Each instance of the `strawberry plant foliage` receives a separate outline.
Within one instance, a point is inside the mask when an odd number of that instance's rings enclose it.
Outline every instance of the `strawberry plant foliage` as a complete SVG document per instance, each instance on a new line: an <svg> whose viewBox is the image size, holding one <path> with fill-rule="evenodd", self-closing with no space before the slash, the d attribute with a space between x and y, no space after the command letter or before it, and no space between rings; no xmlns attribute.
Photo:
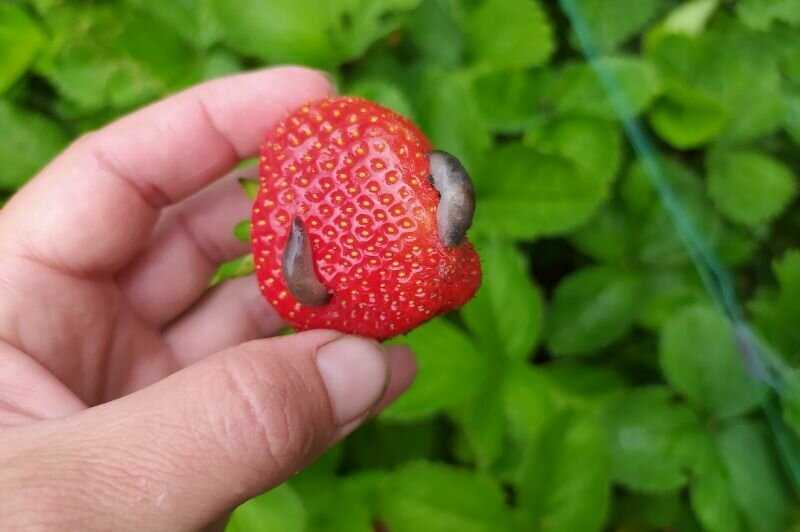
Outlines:
<svg viewBox="0 0 800 532"><path fill-rule="evenodd" d="M469 236L481 257L484 282L476 297L459 311L432 320L400 338L418 352L420 372L411 390L382 415L284 486L251 501L235 512L228 529L260 532L547 531L656 530L784 532L798 526L799 500L773 428L783 418L783 431L800 436L800 219L797 203L800 144L800 5L797 0L568 0L583 17L601 69L614 75L627 109L657 141L660 159L677 203L736 280L743 314L789 369L783 395L774 398L749 375L728 320L713 303L642 162L636 157L605 86L579 49L576 31L559 2L540 0L106 0L100 2L8 0L0 4L0 205L74 138L137 107L202 80L247 69L292 61L329 70L343 95L362 96L411 119L435 148L454 154L473 177L478 206ZM253 273L256 259L251 254L221 266L211 284ZM249 221L228 229L231 239L250 240L253 232ZM766 421L764 403L784 409Z"/></svg>
<svg viewBox="0 0 800 532"><path fill-rule="evenodd" d="M521 68L542 64L548 60L553 51L553 42L552 31L545 11L539 3L526 0L487 0L474 9L468 16L465 29L472 54L477 62L485 64L494 69Z"/></svg>
<svg viewBox="0 0 800 532"><path fill-rule="evenodd" d="M664 11L668 3L663 0L619 0L612 2L607 2L603 0L578 0L576 4L586 18L589 26L593 43L605 52L613 50L635 36Z"/></svg>
<svg viewBox="0 0 800 532"><path fill-rule="evenodd" d="M0 4L0 94L4 91L23 75L32 62L44 41L42 31L38 24L22 9L10 3Z"/></svg>
<svg viewBox="0 0 800 532"><path fill-rule="evenodd" d="M477 347L472 340L458 328L443 319L437 319L408 334L403 340L414 349L418 356L419 367L424 369L409 391L385 412L385 417L399 420L418 419L432 416L449 407L459 405L476 395L492 362L490 353Z"/></svg>
<svg viewBox="0 0 800 532"><path fill-rule="evenodd" d="M609 406L609 422L612 450L612 475L616 481L634 490L645 492L667 492L677 490L686 485L694 458L693 453L694 440L701 432L697 415L685 405L673 401L669 390L664 387L643 387L621 396Z"/></svg>
<svg viewBox="0 0 800 532"><path fill-rule="evenodd" d="M722 213L733 221L747 225L754 225L767 222L779 215L790 203L796 194L796 179L790 168L766 154L753 151L727 150L721 153L714 152L709 155L709 173L708 184L710 196Z"/></svg>
<svg viewBox="0 0 800 532"><path fill-rule="evenodd" d="M735 346L733 332L721 314L710 308L702 306L692 306L684 309L667 322L661 330L660 360L663 371L669 383L700 408L720 418L740 415L753 410L763 398L765 389L746 374L744 366Z"/></svg>
<svg viewBox="0 0 800 532"><path fill-rule="evenodd" d="M98 112L108 108L125 109L143 103L192 81L190 68L193 64L195 57L191 46L157 19L145 12L121 6L91 4L85 7L59 3L56 7L41 12L46 29L53 36L37 59L35 70L49 81L64 99L58 102L63 115L73 117Z"/></svg>
<svg viewBox="0 0 800 532"><path fill-rule="evenodd" d="M0 168L0 189L12 190L22 185L28 178L61 150L65 147L68 137L62 127L51 118L29 109L0 99L0 130L13 133L0 146L0 160L4 161Z"/></svg>
<svg viewBox="0 0 800 532"><path fill-rule="evenodd" d="M382 486L380 497L380 512L389 530L400 532L413 532L419 530L429 530L433 532L443 532L454 530L469 532L507 532L513 530L511 515L507 509L500 485L487 476L450 467L419 462L413 462L391 475Z"/></svg>

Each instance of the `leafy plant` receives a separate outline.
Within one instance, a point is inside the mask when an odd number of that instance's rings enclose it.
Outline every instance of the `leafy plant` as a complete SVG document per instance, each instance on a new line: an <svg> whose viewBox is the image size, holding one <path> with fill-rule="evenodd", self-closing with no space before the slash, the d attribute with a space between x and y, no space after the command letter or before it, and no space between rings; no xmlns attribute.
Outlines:
<svg viewBox="0 0 800 532"><path fill-rule="evenodd" d="M432 321L404 338L419 354L420 374L412 389L392 407L290 482L245 504L234 513L229 531L565 531L634 530L783 531L800 527L800 503L785 442L800 436L800 397L796 366L800 361L800 217L796 214L800 141L800 2L793 0L571 0L599 56L595 66L587 62L563 3L549 0L247 0L239 3L220 0L5 0L0 9L0 203L74 138L141 105L196 82L248 68L293 61L329 70L344 92L367 96L415 119L437 147L456 153L473 175L479 199L472 237L482 254L485 280L476 298L458 313ZM649 176L649 167L635 156L615 106L620 99L658 143L667 180L691 222L734 276L745 313L786 371L781 400L747 369L740 347L741 334L709 296ZM249 272L249 257L222 266L216 280ZM616 78L620 93L610 96L596 68ZM250 227L236 227L236 236L246 241Z"/></svg>

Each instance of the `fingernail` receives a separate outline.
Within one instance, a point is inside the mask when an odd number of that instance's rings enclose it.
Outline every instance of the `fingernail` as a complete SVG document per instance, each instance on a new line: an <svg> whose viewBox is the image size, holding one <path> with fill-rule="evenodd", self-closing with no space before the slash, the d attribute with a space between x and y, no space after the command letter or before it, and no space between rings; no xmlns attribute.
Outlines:
<svg viewBox="0 0 800 532"><path fill-rule="evenodd" d="M337 426L341 427L367 413L381 398L388 382L389 366L385 351L380 344L374 341L352 336L344 336L320 348L317 354L317 365L328 393Z"/></svg>

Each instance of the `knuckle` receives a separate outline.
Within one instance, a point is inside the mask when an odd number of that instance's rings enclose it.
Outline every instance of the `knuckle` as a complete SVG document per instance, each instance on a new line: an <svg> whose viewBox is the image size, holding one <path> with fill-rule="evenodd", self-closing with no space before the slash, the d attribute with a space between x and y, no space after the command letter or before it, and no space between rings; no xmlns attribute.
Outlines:
<svg viewBox="0 0 800 532"><path fill-rule="evenodd" d="M314 448L319 437L312 411L304 401L305 386L301 375L288 364L266 358L260 352L257 359L247 355L237 358L235 362L224 363L220 372L224 388L226 407L215 432L217 441L233 460L240 461L244 457L256 464L266 459L267 465L272 470L290 467Z"/></svg>

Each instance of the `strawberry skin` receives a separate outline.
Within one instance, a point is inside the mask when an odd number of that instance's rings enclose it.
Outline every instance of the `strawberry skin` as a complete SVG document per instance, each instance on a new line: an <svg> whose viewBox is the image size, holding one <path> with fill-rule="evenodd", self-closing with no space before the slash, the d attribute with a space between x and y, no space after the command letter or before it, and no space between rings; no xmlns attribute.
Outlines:
<svg viewBox="0 0 800 532"><path fill-rule="evenodd" d="M388 109L360 98L338 97L311 103L293 112L267 134L261 149L259 191L252 210L252 245L260 291L284 319L296 329L326 328L381 339L404 333L439 314L460 307L473 296L481 281L480 261L473 247L465 239L456 245L443 246L437 228L437 210L441 195L433 185L429 160L431 144L410 121ZM295 223L310 245L313 273L329 296L312 304L301 302L286 279L285 252Z"/></svg>

